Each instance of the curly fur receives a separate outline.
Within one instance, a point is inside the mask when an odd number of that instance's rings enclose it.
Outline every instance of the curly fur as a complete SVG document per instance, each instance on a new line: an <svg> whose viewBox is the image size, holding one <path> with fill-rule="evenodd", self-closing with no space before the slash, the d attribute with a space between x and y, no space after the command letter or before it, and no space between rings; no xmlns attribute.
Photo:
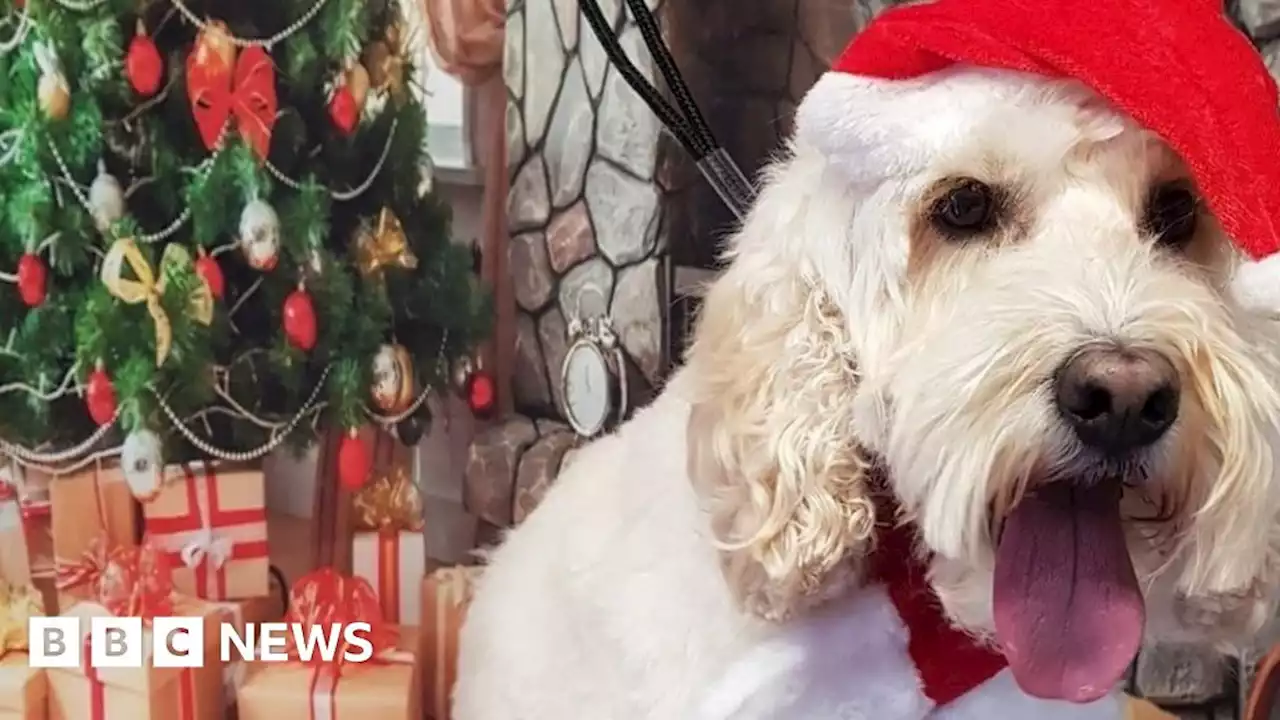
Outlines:
<svg viewBox="0 0 1280 720"><path fill-rule="evenodd" d="M1180 252L1158 247L1139 222L1151 186L1188 173L1169 148L1078 86L1012 74L965 69L891 83L829 74L799 108L795 141L764 177L762 194L734 240L727 269L709 289L689 355L660 398L614 434L590 444L563 472L540 506L494 554L463 631L455 714L458 720L647 719L920 720L934 711L914 682L903 639L882 590L864 579L875 544L868 471L875 462L930 554L929 578L952 621L980 637L991 634L994 539L1005 516L1034 485L1064 477L1125 474L1126 535L1147 603L1151 637L1245 642L1276 609L1280 551L1280 332L1265 293L1232 294L1233 277L1263 287L1204 208L1195 238ZM1050 390L1055 372L1075 353L1102 342L1142 347L1168 356L1182 378L1179 421L1149 452L1119 468L1084 449L1056 413ZM1011 213L989 237L965 243L937 238L925 211L936 187L954 177L973 177L1008 188ZM946 717L991 717L991 707L1018 708L1014 717L1117 718L1115 701L1068 707L1027 698L1003 675L948 709Z"/></svg>

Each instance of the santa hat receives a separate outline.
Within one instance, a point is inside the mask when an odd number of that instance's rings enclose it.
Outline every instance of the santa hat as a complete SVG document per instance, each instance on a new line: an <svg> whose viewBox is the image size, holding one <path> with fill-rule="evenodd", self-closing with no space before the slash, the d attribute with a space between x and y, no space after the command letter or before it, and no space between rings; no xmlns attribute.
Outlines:
<svg viewBox="0 0 1280 720"><path fill-rule="evenodd" d="M901 82L960 64L1079 80L1167 142L1184 159L1210 209L1243 251L1258 259L1280 250L1280 123L1276 85L1254 47L1225 17L1220 0L940 0L888 10L862 30L805 99L797 113L796 134L833 157L850 146L849 133L871 134L876 138L896 137L897 129L871 126L884 120ZM858 155L856 163L892 162L871 152ZM928 109L903 106L896 111L924 115Z"/></svg>

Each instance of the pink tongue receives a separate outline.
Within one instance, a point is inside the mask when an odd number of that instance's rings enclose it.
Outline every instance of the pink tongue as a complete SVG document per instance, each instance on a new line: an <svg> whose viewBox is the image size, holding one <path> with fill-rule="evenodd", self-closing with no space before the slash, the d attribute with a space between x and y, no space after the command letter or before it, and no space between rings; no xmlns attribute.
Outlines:
<svg viewBox="0 0 1280 720"><path fill-rule="evenodd" d="M1086 488L1058 481L1024 498L1007 518L997 551L994 581L994 613L997 640L1019 685L1027 693L1041 698L1085 702L1103 697L1115 687L1137 653L1143 635L1144 605L1124 540L1119 511L1120 488L1109 481Z"/></svg>

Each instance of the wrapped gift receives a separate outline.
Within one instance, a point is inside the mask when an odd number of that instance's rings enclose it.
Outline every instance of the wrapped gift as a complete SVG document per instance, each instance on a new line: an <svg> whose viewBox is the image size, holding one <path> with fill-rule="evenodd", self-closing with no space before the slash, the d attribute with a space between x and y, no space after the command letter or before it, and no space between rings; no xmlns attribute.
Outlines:
<svg viewBox="0 0 1280 720"><path fill-rule="evenodd" d="M134 548L137 544L138 529L135 502L121 469L115 465L96 464L93 468L58 478L49 484L49 498L51 513L49 520L51 530L60 606L68 607L78 600L92 598L95 592L89 580L96 576L95 558L119 548Z"/></svg>
<svg viewBox="0 0 1280 720"><path fill-rule="evenodd" d="M196 463L181 467L169 477L156 496L143 504L144 523L147 537L168 553L174 572L175 587L182 593L213 600L256 598L269 594L269 567L264 485L261 470L221 468L211 464Z"/></svg>
<svg viewBox="0 0 1280 720"><path fill-rule="evenodd" d="M0 582L0 720L45 720L47 690L45 670L31 668L28 661L27 627L30 617L45 615L39 593L33 587Z"/></svg>
<svg viewBox="0 0 1280 720"><path fill-rule="evenodd" d="M419 628L418 661L421 667L422 706L426 717L432 720L449 720L452 690L457 674L457 660L460 632L468 605L482 570L472 567L449 567L437 569L422 580L421 618Z"/></svg>
<svg viewBox="0 0 1280 720"><path fill-rule="evenodd" d="M363 579L346 577L324 567L300 579L292 588L290 609L285 622L303 624L305 634L313 623L344 625L356 621L369 623L371 630L369 637L376 655L366 663L355 664L342 662L342 646L330 663L314 655L306 662L294 647L289 649L294 661L283 663L253 663L238 694L238 720L278 720L282 717L305 717L309 720L353 720L357 718L401 719L408 720L412 717L412 686L413 670L411 654L400 653L394 649L395 631L380 617L377 599L371 586Z"/></svg>
<svg viewBox="0 0 1280 720"><path fill-rule="evenodd" d="M222 694L222 669L218 661L217 642L222 615L220 609L201 600L173 594L172 581L164 554L148 545L130 550L116 550L107 557L95 586L98 593L95 600L80 602L63 612L63 616L80 618L83 649L79 667L54 669L48 674L50 716L55 720L105 720L124 717L130 720L219 720L223 717ZM196 668L157 667L153 662L148 626L155 617L180 615L204 617L206 642L204 666ZM90 665L91 641L89 630L92 617L141 617L144 623L143 666L100 668Z"/></svg>
<svg viewBox="0 0 1280 720"><path fill-rule="evenodd" d="M218 609L224 622L235 627L240 636L244 638L246 626L277 621L283 616L280 598L273 595L263 597L232 601L209 601L208 604ZM222 706L226 708L227 717L235 717L235 709L238 690L243 684L247 668L245 662L237 658L222 664L221 678Z"/></svg>
<svg viewBox="0 0 1280 720"><path fill-rule="evenodd" d="M414 622L419 614L419 584L426 567L425 545L422 534L422 505L419 491L402 466L390 474L380 477L357 493L353 500L356 530L352 542L352 565L354 574L368 580L377 592L383 617L390 623Z"/></svg>

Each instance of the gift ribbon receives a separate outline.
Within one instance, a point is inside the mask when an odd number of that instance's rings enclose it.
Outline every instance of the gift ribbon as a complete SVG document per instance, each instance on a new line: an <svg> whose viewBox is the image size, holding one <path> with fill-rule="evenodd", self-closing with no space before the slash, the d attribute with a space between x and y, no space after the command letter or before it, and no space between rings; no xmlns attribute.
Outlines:
<svg viewBox="0 0 1280 720"><path fill-rule="evenodd" d="M333 666L316 667L312 674L310 690L309 713L309 720L336 720L336 691L340 674L337 668Z"/></svg>
<svg viewBox="0 0 1280 720"><path fill-rule="evenodd" d="M384 617L389 623L396 624L400 623L400 537L400 532L384 531L377 534L378 540L377 548L378 562L377 578L380 607Z"/></svg>
<svg viewBox="0 0 1280 720"><path fill-rule="evenodd" d="M79 558L75 560L60 558L56 560L55 588L61 592L87 586L93 594L97 595L97 586L107 564L109 555L106 549L104 540L100 537L93 540L89 548L83 552Z"/></svg>
<svg viewBox="0 0 1280 720"><path fill-rule="evenodd" d="M31 617L45 617L45 609L38 591L33 587L0 581L0 659L11 652L25 652L29 649L28 640L28 627Z"/></svg>
<svg viewBox="0 0 1280 720"><path fill-rule="evenodd" d="M171 561L192 569L196 582L195 594L201 598L223 600L228 597L227 566L232 561L264 558L268 556L268 547L265 508L226 509L221 506L219 483L215 470L211 465L185 466L188 514L181 516L148 518L146 522L148 536L167 553ZM205 502L201 501L201 484L205 491Z"/></svg>
<svg viewBox="0 0 1280 720"><path fill-rule="evenodd" d="M110 293L128 304L145 303L154 323L156 342L156 366L162 366L172 347L172 326L161 302L170 272L193 271L194 265L188 252L180 244L169 244L163 251L157 272L151 267L132 238L120 238L113 243L102 263L101 278ZM204 325L210 324L213 316L213 297L210 289L203 279L197 278L190 298L188 311L193 319ZM137 280L124 279L124 267L127 262Z"/></svg>
<svg viewBox="0 0 1280 720"><path fill-rule="evenodd" d="M401 530L416 531L422 529L422 503L419 490L403 467L398 467L394 472L377 478L374 482L359 491L353 499L357 529L367 531L397 531Z"/></svg>
<svg viewBox="0 0 1280 720"><path fill-rule="evenodd" d="M83 636L82 657L82 664L85 676L89 684L90 690L90 720L106 720L105 707L105 686L101 679L96 666L91 662L92 652L91 634L87 633Z"/></svg>

